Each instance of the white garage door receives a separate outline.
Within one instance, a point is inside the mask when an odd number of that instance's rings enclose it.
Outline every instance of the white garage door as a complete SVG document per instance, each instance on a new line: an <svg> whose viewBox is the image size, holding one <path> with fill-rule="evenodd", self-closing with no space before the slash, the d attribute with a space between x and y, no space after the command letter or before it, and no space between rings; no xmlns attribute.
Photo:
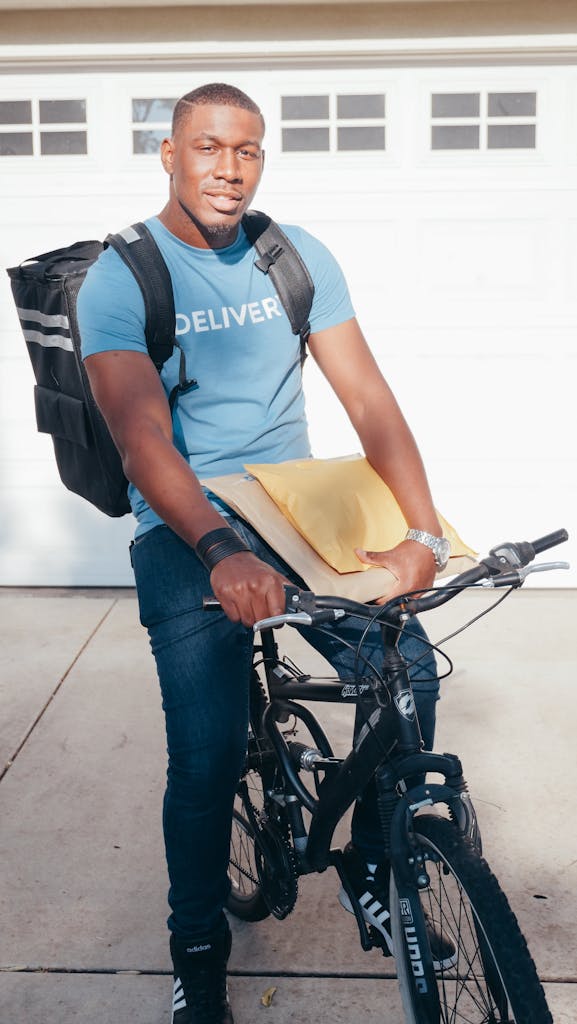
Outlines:
<svg viewBox="0 0 577 1024"><path fill-rule="evenodd" d="M574 521L577 481L572 410L576 388L577 266L577 70L571 67L476 67L250 71L218 75L246 89L261 105L268 124L267 167L257 204L282 221L301 223L326 241L344 265L359 318L416 434L428 468L437 503L470 543L481 550L504 537L529 538ZM81 238L98 237L161 209L167 185L155 151L168 125L173 98L206 80L206 72L108 72L5 76L0 82L0 184L3 208L0 262L4 267ZM122 585L132 583L126 547L133 527L130 520L109 520L63 489L56 475L49 438L36 434L32 396L32 377L5 276L0 280L0 421L0 583L7 585ZM314 453L324 457L358 450L356 439L309 362L305 371ZM555 579L555 585L577 584L576 573Z"/></svg>

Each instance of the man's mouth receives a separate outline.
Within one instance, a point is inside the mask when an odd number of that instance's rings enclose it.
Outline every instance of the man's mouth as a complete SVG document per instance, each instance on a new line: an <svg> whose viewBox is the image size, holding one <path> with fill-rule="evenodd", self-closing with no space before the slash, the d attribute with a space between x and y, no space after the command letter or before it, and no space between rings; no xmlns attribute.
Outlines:
<svg viewBox="0 0 577 1024"><path fill-rule="evenodd" d="M243 198L241 194L234 192L210 190L212 191L205 191L204 195L208 202L217 213L235 213Z"/></svg>

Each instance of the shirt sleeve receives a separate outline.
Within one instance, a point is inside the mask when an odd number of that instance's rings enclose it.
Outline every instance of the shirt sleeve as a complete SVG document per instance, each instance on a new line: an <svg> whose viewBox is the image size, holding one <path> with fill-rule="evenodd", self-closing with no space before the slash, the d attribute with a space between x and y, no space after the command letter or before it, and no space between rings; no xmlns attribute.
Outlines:
<svg viewBox="0 0 577 1024"><path fill-rule="evenodd" d="M283 229L301 255L313 280L315 291L310 316L311 332L313 333L330 328L353 318L355 314L345 277L337 260L325 245L302 228L282 225Z"/></svg>
<svg viewBox="0 0 577 1024"><path fill-rule="evenodd" d="M146 353L144 300L138 283L119 255L111 248L107 248L89 269L78 295L77 312L83 358L98 352L116 350L131 350Z"/></svg>

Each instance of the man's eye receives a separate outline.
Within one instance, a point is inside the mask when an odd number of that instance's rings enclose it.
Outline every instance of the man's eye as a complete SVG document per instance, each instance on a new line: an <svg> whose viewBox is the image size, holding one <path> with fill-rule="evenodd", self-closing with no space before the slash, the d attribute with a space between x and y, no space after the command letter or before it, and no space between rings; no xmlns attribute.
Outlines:
<svg viewBox="0 0 577 1024"><path fill-rule="evenodd" d="M242 149L238 152L240 156L246 159L256 159L258 156L258 154L252 150Z"/></svg>

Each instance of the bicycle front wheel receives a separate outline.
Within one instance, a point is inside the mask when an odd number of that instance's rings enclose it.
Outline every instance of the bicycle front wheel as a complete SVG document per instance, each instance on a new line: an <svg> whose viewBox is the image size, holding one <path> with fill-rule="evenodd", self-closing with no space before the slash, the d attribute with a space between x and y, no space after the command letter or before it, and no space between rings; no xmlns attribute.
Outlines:
<svg viewBox="0 0 577 1024"><path fill-rule="evenodd" d="M429 885L418 893L411 911L424 912L429 934L432 926L437 934L455 946L453 963L435 972L438 999L431 1000L420 992L415 966L415 951L405 939L408 908L400 904L393 876L391 880L391 922L399 983L407 1024L452 1024L463 1021L473 1024L554 1024L532 959L515 917L496 879L471 842L461 834L453 823L443 818L425 815L414 818L414 831L425 862Z"/></svg>

